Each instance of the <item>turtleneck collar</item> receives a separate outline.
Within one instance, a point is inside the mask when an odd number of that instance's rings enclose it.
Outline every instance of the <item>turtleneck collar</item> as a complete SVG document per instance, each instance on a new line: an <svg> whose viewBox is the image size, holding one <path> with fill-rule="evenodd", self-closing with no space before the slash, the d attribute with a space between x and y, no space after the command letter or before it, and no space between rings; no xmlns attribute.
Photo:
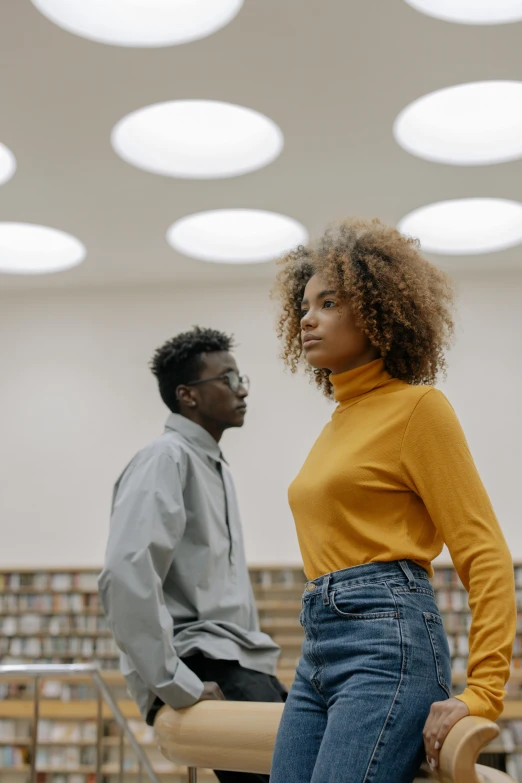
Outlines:
<svg viewBox="0 0 522 783"><path fill-rule="evenodd" d="M330 380L334 389L334 396L336 401L340 403L345 403L360 397L385 384L392 380L392 376L385 370L383 359L377 359L356 369L337 374L330 374Z"/></svg>

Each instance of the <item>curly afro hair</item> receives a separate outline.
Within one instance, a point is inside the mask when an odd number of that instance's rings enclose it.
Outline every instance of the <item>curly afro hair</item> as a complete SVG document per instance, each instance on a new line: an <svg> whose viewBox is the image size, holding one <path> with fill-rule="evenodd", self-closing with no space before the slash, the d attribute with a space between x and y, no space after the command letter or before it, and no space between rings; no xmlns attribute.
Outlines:
<svg viewBox="0 0 522 783"><path fill-rule="evenodd" d="M229 352L234 346L232 337L215 330L195 326L191 331L182 333L171 339L156 350L149 365L152 372L157 378L161 397L169 409L175 413L179 413L179 404L176 395L176 390L178 386L198 380L201 372L204 368L204 362L200 354L215 352Z"/></svg>
<svg viewBox="0 0 522 783"><path fill-rule="evenodd" d="M420 255L418 241L402 235L395 229L377 220L346 219L328 229L321 239L288 253L278 262L281 266L271 295L281 303L277 334L283 345L281 357L292 372L296 372L303 355L301 340L300 310L306 284L315 273L321 274L330 285L346 297L360 329L379 351L388 372L394 377L412 384L434 384L439 373L446 371L445 350L450 347L453 331L453 288L449 278ZM306 370L327 397L334 397L328 369L315 369L308 366Z"/></svg>

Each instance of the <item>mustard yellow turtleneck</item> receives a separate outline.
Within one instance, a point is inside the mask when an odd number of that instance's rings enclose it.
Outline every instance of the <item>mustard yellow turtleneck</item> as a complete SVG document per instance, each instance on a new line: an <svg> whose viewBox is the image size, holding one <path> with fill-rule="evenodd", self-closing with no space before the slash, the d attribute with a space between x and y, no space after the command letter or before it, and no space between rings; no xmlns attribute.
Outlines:
<svg viewBox="0 0 522 783"><path fill-rule="evenodd" d="M331 378L338 406L313 447L299 475L289 488L289 498L308 580L330 572L365 563L411 559L433 574L431 563L446 543L461 581L469 593L469 602L473 617L469 641L468 683L460 699L468 705L471 714L495 720L501 712L505 684L509 675L512 646L516 628L516 612L513 569L510 553L476 468L457 417L443 393L431 387L410 385L391 377L385 370L382 359Z"/></svg>

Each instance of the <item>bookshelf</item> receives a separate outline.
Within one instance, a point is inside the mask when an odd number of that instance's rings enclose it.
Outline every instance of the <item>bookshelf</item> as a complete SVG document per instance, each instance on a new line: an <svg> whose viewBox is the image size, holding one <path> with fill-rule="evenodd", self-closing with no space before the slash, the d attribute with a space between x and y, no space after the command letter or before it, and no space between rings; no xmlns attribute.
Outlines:
<svg viewBox="0 0 522 783"><path fill-rule="evenodd" d="M161 779L176 783L186 780L186 771L170 763L160 755L151 730L141 719L134 703L129 699L119 668L118 653L103 615L97 591L97 569L73 568L48 570L14 569L0 571L0 663L81 663L97 661L103 670L103 676ZM94 688L88 677L71 680L41 680L41 720L37 761L38 783L95 783L96 743L96 704ZM304 576L302 569L296 566L257 566L250 569L262 629L282 647L278 676L287 686L291 685L304 634L299 623ZM33 681L20 675L16 680L0 680L0 783L28 783ZM505 770L517 780L522 781L522 565L515 567L519 624L505 711L500 722L501 734L482 759L483 763ZM465 680L467 657L467 636L470 620L466 593L452 566L437 566L432 582L450 644L455 692L460 690ZM119 775L120 741L108 709L103 712L103 783L115 783ZM124 746L125 778L138 783L137 769L131 748ZM201 781L217 781L212 772L200 772Z"/></svg>

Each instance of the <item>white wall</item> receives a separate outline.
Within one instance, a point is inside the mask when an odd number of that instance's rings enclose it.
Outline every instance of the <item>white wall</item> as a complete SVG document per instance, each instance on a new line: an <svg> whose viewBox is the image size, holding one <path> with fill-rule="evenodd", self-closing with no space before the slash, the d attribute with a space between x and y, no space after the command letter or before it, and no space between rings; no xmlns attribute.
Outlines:
<svg viewBox="0 0 522 783"><path fill-rule="evenodd" d="M103 561L112 483L133 453L162 430L166 414L147 364L154 349L170 336L197 323L235 333L239 346L236 352L241 370L252 377L250 408L244 429L226 432L222 445L235 475L245 527L247 555L251 563L300 562L299 554L285 492L333 407L304 378L283 373L273 329L273 305L268 301L266 284L191 289L181 288L39 292L3 296L0 306L0 358L3 377L0 386L0 516L2 527L0 567L31 566L97 566ZM522 561L522 531L520 509L522 418L519 414L522 384L522 355L519 342L522 331L522 276L466 279L461 282L459 338L451 358L450 379L444 388L459 414L515 558Z"/></svg>

